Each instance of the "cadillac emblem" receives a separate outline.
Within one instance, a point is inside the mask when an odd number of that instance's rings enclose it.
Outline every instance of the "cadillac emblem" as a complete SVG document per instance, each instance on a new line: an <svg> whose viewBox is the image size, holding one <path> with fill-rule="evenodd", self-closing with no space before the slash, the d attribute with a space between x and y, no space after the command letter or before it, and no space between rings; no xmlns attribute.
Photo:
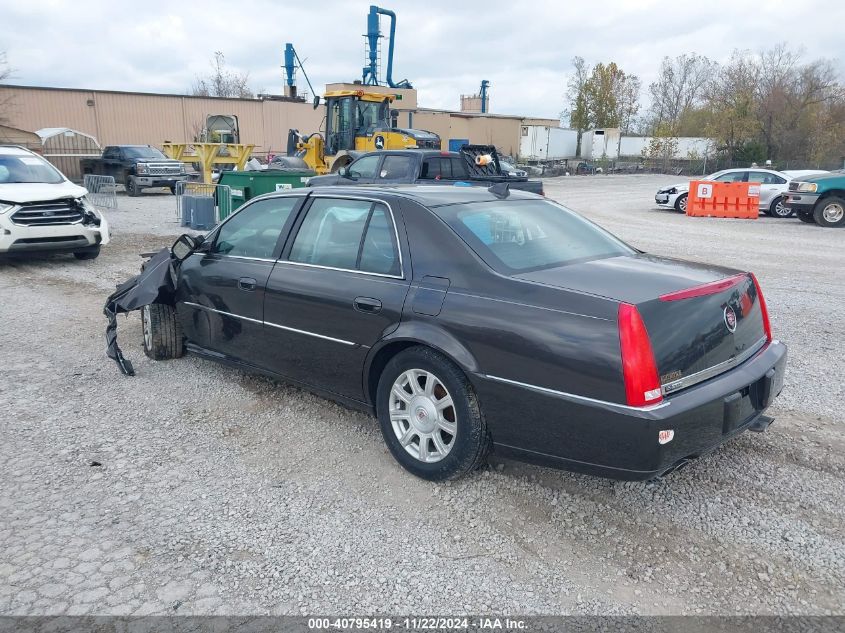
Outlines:
<svg viewBox="0 0 845 633"><path fill-rule="evenodd" d="M735 312L731 306L726 306L723 315L725 324L727 328L731 333L735 332L737 325L737 317Z"/></svg>

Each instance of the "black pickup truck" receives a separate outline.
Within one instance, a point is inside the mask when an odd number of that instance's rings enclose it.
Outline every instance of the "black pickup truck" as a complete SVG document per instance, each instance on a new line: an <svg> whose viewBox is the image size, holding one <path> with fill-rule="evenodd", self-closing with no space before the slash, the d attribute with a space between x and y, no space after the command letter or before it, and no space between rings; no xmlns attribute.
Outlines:
<svg viewBox="0 0 845 633"><path fill-rule="evenodd" d="M144 188L166 187L175 193L177 183L187 179L184 164L180 161L168 158L158 149L148 145L119 145L117 146L106 146L101 157L80 159L82 174L113 176L116 184L124 184L128 196L138 196Z"/></svg>
<svg viewBox="0 0 845 633"><path fill-rule="evenodd" d="M481 185L489 185L494 183L507 182L511 188L544 195L543 182L538 180L529 180L525 177L510 176L502 172L495 149L489 146L464 146L460 152L415 149L378 151L364 154L335 173L311 177L307 186L355 185L360 184L445 184L452 185L457 182ZM478 164L477 157L487 164Z"/></svg>

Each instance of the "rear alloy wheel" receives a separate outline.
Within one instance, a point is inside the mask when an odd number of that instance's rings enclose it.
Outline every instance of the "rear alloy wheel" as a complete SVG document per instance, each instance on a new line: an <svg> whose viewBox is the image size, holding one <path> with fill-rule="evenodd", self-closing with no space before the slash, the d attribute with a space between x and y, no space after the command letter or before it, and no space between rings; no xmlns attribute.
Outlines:
<svg viewBox="0 0 845 633"><path fill-rule="evenodd" d="M777 218L786 218L794 216L794 210L784 204L783 198L780 196L774 200L770 206L768 215Z"/></svg>
<svg viewBox="0 0 845 633"><path fill-rule="evenodd" d="M831 197L823 199L816 204L814 211L814 221L821 226L829 228L842 227L845 223L845 200L837 197Z"/></svg>
<svg viewBox="0 0 845 633"><path fill-rule="evenodd" d="M815 219L813 213L804 211L798 211L797 216L801 222L815 224Z"/></svg>
<svg viewBox="0 0 845 633"><path fill-rule="evenodd" d="M407 470L418 477L435 481L457 478L474 470L482 463L489 449L490 439L474 390L462 371L441 354L425 347L414 347L400 353L387 364L380 378L377 395L377 410L383 437L395 459Z"/></svg>
<svg viewBox="0 0 845 633"><path fill-rule="evenodd" d="M153 360L165 360L179 358L184 354L182 329L173 306L159 303L154 303L145 306L141 309L144 353Z"/></svg>
<svg viewBox="0 0 845 633"><path fill-rule="evenodd" d="M675 210L681 213L686 213L687 208L688 194L684 193L679 196L676 200L674 206Z"/></svg>

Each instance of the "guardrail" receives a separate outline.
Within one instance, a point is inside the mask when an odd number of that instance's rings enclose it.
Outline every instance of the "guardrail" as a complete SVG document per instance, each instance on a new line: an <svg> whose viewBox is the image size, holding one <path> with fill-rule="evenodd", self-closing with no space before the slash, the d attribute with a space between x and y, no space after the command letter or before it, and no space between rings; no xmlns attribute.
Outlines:
<svg viewBox="0 0 845 633"><path fill-rule="evenodd" d="M94 206L104 208L117 209L118 205L116 193L116 185L114 177L110 176L100 175L84 174L83 185L88 191L88 198Z"/></svg>

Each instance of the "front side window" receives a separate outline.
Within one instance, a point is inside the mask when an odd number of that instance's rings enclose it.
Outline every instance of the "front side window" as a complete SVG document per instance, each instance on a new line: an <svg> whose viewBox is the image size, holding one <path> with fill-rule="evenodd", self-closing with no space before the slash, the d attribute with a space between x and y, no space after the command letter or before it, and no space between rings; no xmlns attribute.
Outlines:
<svg viewBox="0 0 845 633"><path fill-rule="evenodd" d="M210 252L221 255L269 259L273 257L279 238L286 223L300 197L281 197L258 201L241 209L221 226Z"/></svg>
<svg viewBox="0 0 845 633"><path fill-rule="evenodd" d="M124 148L123 151L126 158L137 158L146 159L165 160L168 158L159 150L152 147L136 147L130 146Z"/></svg>
<svg viewBox="0 0 845 633"><path fill-rule="evenodd" d="M547 200L501 200L503 201L449 205L433 209L490 267L504 274L513 274L554 267L586 260L634 254L634 250L613 236L573 212Z"/></svg>
<svg viewBox="0 0 845 633"><path fill-rule="evenodd" d="M398 248L395 239L395 232L390 215L385 205L368 201L325 198L317 198L312 203L294 241L289 257L289 261L333 268L391 275L400 275Z"/></svg>
<svg viewBox="0 0 845 633"><path fill-rule="evenodd" d="M733 172L722 174L713 179L714 181L721 182L743 182L747 181L747 172L741 171L739 172Z"/></svg>
<svg viewBox="0 0 845 633"><path fill-rule="evenodd" d="M377 154L365 156L351 163L348 169L348 174L354 178L374 178L377 166L381 156Z"/></svg>

